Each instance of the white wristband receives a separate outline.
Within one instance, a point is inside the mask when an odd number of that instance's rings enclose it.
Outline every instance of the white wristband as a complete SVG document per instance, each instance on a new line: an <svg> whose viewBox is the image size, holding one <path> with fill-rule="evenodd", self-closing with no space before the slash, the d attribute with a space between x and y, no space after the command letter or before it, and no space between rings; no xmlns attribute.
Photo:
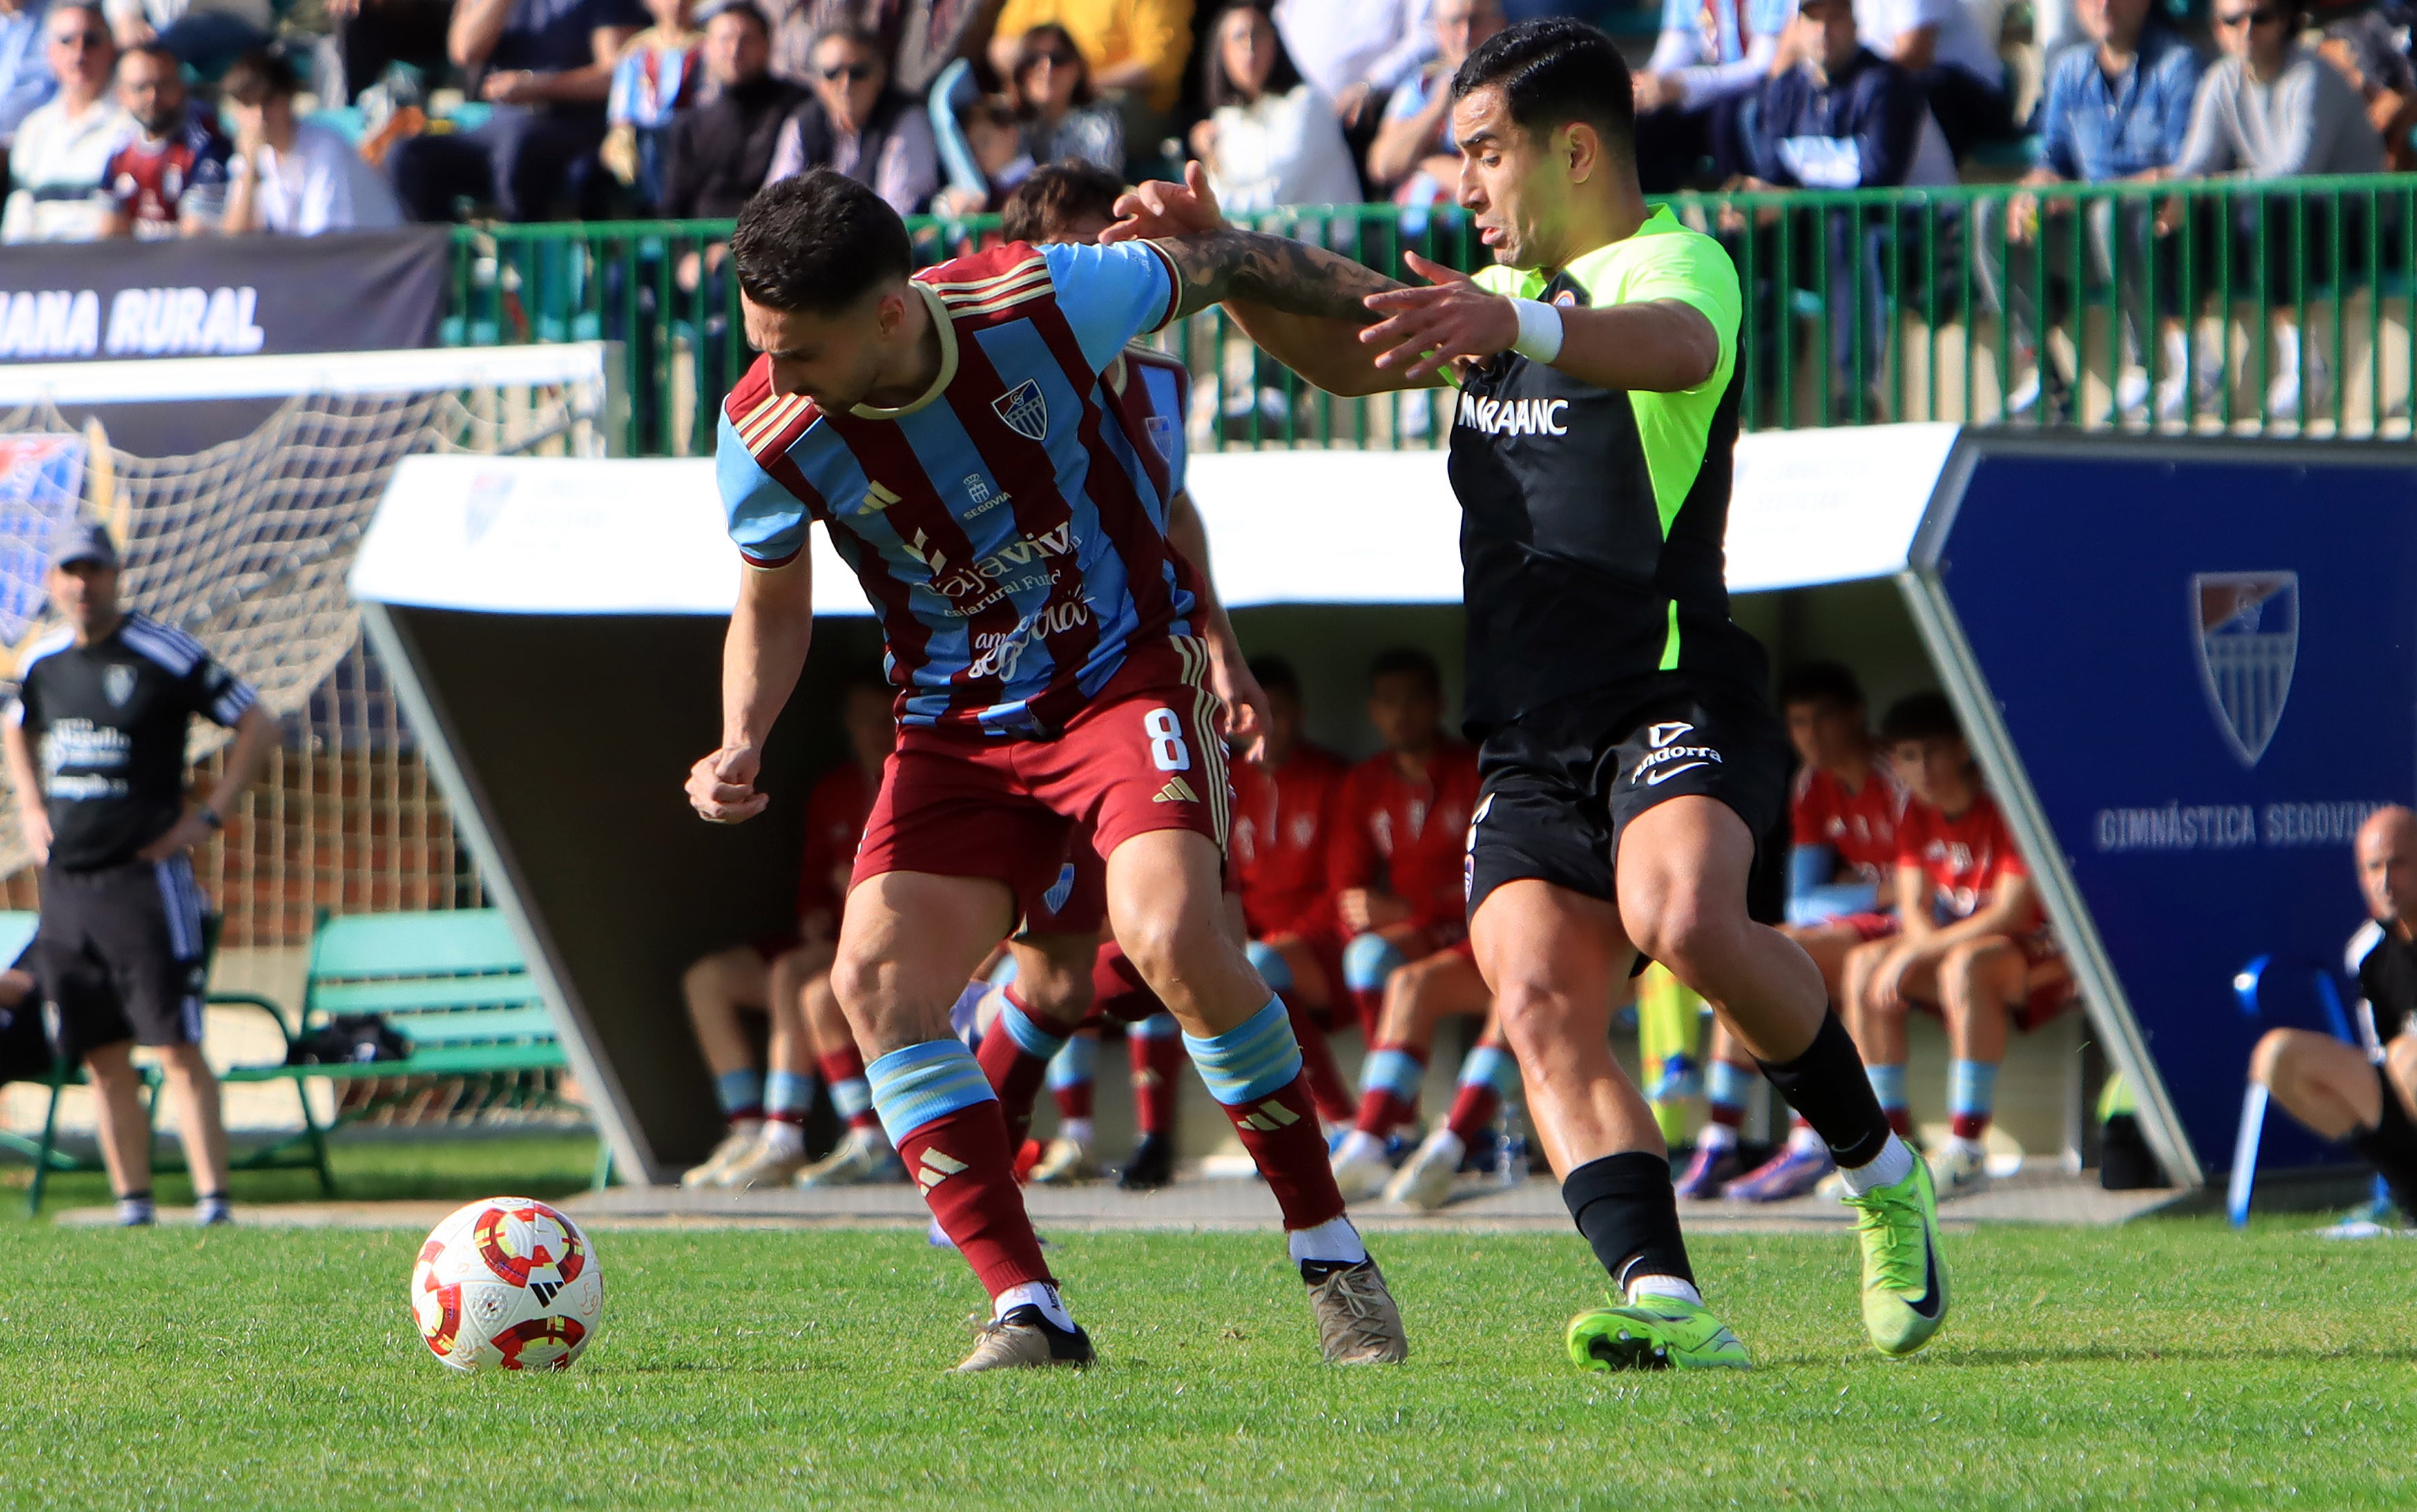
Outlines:
<svg viewBox="0 0 2417 1512"><path fill-rule="evenodd" d="M1517 319L1518 335L1512 347L1513 351L1533 361L1549 364L1557 355L1563 342L1564 331L1562 317L1554 306L1538 300L1515 298L1511 301Z"/></svg>

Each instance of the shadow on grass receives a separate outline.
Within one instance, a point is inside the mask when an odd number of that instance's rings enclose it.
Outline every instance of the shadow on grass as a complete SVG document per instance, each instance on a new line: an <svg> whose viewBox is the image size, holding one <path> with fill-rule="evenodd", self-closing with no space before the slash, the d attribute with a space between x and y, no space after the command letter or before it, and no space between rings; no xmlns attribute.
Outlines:
<svg viewBox="0 0 2417 1512"><path fill-rule="evenodd" d="M2032 1348L1961 1348L1951 1343L1938 1345L1906 1360L1882 1363L1934 1368L1998 1368L2048 1365L2194 1363L2221 1364L2257 1361L2273 1363L2350 1360L2369 1360L2391 1363L2417 1363L2417 1345L2381 1345L2332 1349L2278 1346L2150 1348L2098 1345ZM1808 1353L1758 1359L1761 1365L1835 1366L1836 1355Z"/></svg>

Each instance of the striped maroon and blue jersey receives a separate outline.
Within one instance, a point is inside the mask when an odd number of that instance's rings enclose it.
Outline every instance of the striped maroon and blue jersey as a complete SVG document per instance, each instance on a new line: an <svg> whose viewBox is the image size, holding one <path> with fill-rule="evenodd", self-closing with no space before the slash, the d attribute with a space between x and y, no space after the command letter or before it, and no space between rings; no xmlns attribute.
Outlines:
<svg viewBox="0 0 2417 1512"><path fill-rule="evenodd" d="M1164 540L1174 480L1141 407L1102 376L1120 370L1128 341L1170 318L1175 287L1164 256L1144 243L1036 248L1017 243L925 269L915 280L937 324L943 361L933 389L906 407L828 413L804 396L777 394L761 357L724 401L717 445L718 480L731 537L751 564L776 567L805 550L809 522L821 520L881 619L903 724L979 729L997 735L1052 735L1132 658L1174 659L1171 638L1194 632L1191 570Z"/></svg>

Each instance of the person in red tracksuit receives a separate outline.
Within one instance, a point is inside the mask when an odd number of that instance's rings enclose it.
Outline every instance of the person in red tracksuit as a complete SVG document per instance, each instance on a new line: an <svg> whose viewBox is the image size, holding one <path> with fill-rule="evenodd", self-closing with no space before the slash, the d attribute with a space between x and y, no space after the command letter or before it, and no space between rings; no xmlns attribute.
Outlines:
<svg viewBox="0 0 2417 1512"><path fill-rule="evenodd" d="M1280 657L1254 659L1252 669L1269 702L1269 726L1261 760L1233 765L1232 861L1240 887L1252 961L1292 1008L1310 1070L1312 1089L1321 1118L1331 1125L1348 1122L1354 1107L1330 1056L1308 1053L1311 1041L1333 1026L1330 1016L1342 994L1344 939L1329 888L1330 852L1347 767L1344 760L1302 737L1304 708L1297 673Z"/></svg>
<svg viewBox="0 0 2417 1512"><path fill-rule="evenodd" d="M1362 1067L1359 1117L1334 1153L1336 1169L1370 1196L1391 1174L1384 1137L1414 1113L1435 1021L1452 1013L1483 1012L1491 1000L1467 949L1465 842L1480 787L1475 749L1445 735L1440 673L1431 656L1411 647L1380 654L1372 666L1368 715L1386 748L1350 770L1341 793L1329 877L1335 915L1346 940L1342 958L1345 985L1360 1015L1368 1052Z"/></svg>

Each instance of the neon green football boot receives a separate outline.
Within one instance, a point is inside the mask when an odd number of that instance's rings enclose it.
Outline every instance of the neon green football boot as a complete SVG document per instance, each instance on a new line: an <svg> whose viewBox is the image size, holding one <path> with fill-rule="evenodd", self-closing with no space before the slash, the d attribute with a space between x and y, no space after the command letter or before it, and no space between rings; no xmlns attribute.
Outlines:
<svg viewBox="0 0 2417 1512"><path fill-rule="evenodd" d="M1632 1305L1599 1308L1575 1316L1567 1326L1566 1344L1573 1362L1582 1368L1600 1371L1705 1368L1750 1368L1750 1361L1744 1346L1726 1326L1699 1304L1649 1294Z"/></svg>
<svg viewBox="0 0 2417 1512"><path fill-rule="evenodd" d="M1908 1356L1924 1347L1943 1324L1948 1311L1948 1278L1940 1251L1935 1190L1928 1164L1916 1155L1908 1177L1858 1197L1850 1193L1842 1200L1857 1211L1855 1224L1862 1256L1862 1310L1865 1328L1876 1348L1888 1356Z"/></svg>

